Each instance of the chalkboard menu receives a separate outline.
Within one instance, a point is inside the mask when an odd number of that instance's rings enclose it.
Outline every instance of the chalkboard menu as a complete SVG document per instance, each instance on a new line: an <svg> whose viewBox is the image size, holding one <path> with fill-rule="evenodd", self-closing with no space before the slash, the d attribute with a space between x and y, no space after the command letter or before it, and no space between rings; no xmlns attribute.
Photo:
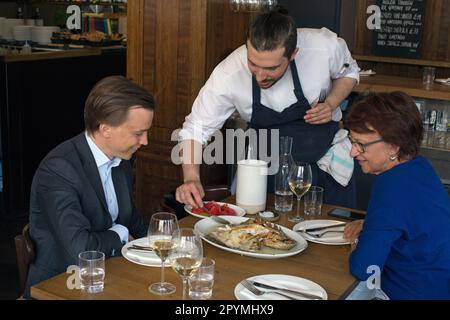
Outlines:
<svg viewBox="0 0 450 320"><path fill-rule="evenodd" d="M381 11L381 29L377 29L373 30L374 34L373 41L373 54L381 56L389 56L407 58L420 58L420 50L423 27L425 6L425 0L377 0L377 4Z"/></svg>

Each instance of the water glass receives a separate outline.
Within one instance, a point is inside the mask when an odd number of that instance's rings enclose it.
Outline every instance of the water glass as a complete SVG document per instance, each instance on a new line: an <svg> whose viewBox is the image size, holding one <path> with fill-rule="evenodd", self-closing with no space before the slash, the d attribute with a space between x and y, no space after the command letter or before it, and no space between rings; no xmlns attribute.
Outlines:
<svg viewBox="0 0 450 320"><path fill-rule="evenodd" d="M422 81L423 79L423 84L427 85L431 85L434 82L435 78L435 67L424 67L423 72L423 76Z"/></svg>
<svg viewBox="0 0 450 320"><path fill-rule="evenodd" d="M103 252L95 251L88 251L84 252L81 252L78 257L79 257L80 278L81 290L90 293L95 293L102 292L104 288L105 268L105 255Z"/></svg>
<svg viewBox="0 0 450 320"><path fill-rule="evenodd" d="M304 213L306 217L311 217L320 215L321 211L321 208L323 200L323 193L324 189L322 187L316 186L311 186L309 190L304 196Z"/></svg>
<svg viewBox="0 0 450 320"><path fill-rule="evenodd" d="M214 281L215 265L215 261L210 258L204 257L200 266L188 279L189 287L189 298L197 300L202 300L211 298L213 290Z"/></svg>

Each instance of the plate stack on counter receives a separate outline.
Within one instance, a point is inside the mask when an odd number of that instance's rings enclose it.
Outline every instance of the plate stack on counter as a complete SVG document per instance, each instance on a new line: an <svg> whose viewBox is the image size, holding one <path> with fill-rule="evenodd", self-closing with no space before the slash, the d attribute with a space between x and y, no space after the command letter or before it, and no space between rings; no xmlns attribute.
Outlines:
<svg viewBox="0 0 450 320"><path fill-rule="evenodd" d="M10 19L2 18L4 19L0 19L0 37L5 40L11 41L14 40L13 30L15 26L19 26L24 25L24 20L22 19Z"/></svg>
<svg viewBox="0 0 450 320"><path fill-rule="evenodd" d="M13 34L14 40L19 41L28 41L32 40L32 35L31 31L33 27L34 26L28 25L19 25L13 27Z"/></svg>
<svg viewBox="0 0 450 320"><path fill-rule="evenodd" d="M55 26L33 26L31 30L32 41L41 44L46 45L50 43L51 43L51 39L53 32L55 32L59 31L59 27Z"/></svg>

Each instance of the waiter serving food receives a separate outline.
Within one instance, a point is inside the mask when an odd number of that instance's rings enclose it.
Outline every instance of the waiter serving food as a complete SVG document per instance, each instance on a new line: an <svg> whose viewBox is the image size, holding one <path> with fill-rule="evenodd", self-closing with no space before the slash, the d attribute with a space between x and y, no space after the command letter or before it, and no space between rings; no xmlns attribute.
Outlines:
<svg viewBox="0 0 450 320"><path fill-rule="evenodd" d="M319 169L316 163L329 149L339 126L342 115L340 105L347 97L359 80L358 67L356 61L352 58L345 41L326 28L317 29L297 28L293 19L281 10L261 14L249 25L246 43L235 50L216 67L195 100L191 112L186 118L178 137L192 150L206 144L215 131L221 129L224 123L236 109L241 117L249 123L249 128L257 129L279 130L279 136L293 136L292 156L296 161L310 162L313 172L313 184L322 186L324 190L324 202L349 207L355 207L355 187L353 177L346 187L336 182L330 174ZM200 180L199 165L189 161L183 161L184 183L176 189L176 200L195 207L203 205L202 200L204 193ZM269 192L273 192L273 179L269 176ZM327 93L319 102L320 91Z"/></svg>

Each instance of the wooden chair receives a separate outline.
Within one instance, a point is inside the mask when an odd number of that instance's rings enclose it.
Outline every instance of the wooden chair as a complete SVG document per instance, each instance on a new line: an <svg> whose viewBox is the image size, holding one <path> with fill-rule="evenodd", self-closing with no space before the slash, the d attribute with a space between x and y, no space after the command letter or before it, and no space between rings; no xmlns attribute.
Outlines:
<svg viewBox="0 0 450 320"><path fill-rule="evenodd" d="M29 269L29 266L33 261L35 257L34 245L29 235L29 223L23 229L21 234L17 235L14 239L15 241L17 261L19 274L19 284L22 295L24 293L25 287Z"/></svg>
<svg viewBox="0 0 450 320"><path fill-rule="evenodd" d="M160 203L161 208L165 211L173 212L177 215L178 219L184 218L187 214L184 208L184 204L178 202L175 198L175 191L171 191L173 192L166 193ZM231 193L226 185L217 185L213 186L208 186L204 188L205 194L204 201L219 201L224 199L231 195Z"/></svg>

